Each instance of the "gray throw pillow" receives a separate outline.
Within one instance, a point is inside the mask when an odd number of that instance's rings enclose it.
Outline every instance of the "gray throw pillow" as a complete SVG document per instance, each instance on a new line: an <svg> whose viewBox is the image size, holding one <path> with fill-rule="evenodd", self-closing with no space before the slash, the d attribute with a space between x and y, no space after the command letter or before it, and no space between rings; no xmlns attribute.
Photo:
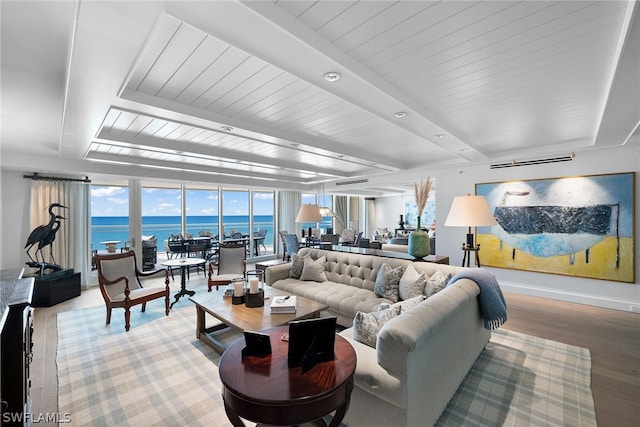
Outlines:
<svg viewBox="0 0 640 427"><path fill-rule="evenodd" d="M399 299L399 283L404 271L404 266L393 268L386 263L383 263L377 275L374 287L374 293L379 296L388 299L393 302L397 302Z"/></svg>
<svg viewBox="0 0 640 427"><path fill-rule="evenodd" d="M290 278L300 279L302 272L304 264L304 258L309 257L309 254L302 257L294 253L291 257L291 265L289 275Z"/></svg>
<svg viewBox="0 0 640 427"><path fill-rule="evenodd" d="M445 275L442 271L437 271L427 279L427 283L425 289L425 294L427 298L435 294L443 289L447 284L449 280L452 276L451 274Z"/></svg>
<svg viewBox="0 0 640 427"><path fill-rule="evenodd" d="M305 256L304 259L304 263L301 275L300 276L300 280L307 281L325 282L327 279L325 271L326 257L324 256L314 261L311 257Z"/></svg>
<svg viewBox="0 0 640 427"><path fill-rule="evenodd" d="M369 313L357 312L353 321L353 339L371 347L376 348L377 335L384 324L393 318L399 315L401 311L401 307L395 307L384 310Z"/></svg>
<svg viewBox="0 0 640 427"><path fill-rule="evenodd" d="M425 288L427 280L425 272L419 273L410 263L405 270L399 282L399 296L401 300L408 300L417 296L423 296L425 292Z"/></svg>

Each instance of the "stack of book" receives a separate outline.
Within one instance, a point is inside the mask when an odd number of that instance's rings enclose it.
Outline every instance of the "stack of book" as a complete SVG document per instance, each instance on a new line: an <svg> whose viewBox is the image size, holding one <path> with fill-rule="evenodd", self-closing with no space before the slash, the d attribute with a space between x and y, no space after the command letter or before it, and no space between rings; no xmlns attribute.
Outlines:
<svg viewBox="0 0 640 427"><path fill-rule="evenodd" d="M272 297L271 306L271 313L296 313L296 296L276 296Z"/></svg>

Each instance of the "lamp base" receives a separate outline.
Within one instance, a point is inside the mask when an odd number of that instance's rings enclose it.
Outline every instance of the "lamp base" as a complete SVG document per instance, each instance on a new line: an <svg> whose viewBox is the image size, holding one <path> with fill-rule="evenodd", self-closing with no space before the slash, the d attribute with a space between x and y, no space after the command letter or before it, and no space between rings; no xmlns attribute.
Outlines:
<svg viewBox="0 0 640 427"><path fill-rule="evenodd" d="M474 247L474 234L470 232L467 234L466 243L468 247Z"/></svg>

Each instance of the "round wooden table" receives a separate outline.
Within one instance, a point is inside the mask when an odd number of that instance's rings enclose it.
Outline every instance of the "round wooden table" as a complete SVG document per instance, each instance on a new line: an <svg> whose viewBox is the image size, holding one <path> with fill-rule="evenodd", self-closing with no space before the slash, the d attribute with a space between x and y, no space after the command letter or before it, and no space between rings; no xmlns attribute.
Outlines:
<svg viewBox="0 0 640 427"><path fill-rule="evenodd" d="M348 408L356 364L356 355L352 346L342 336L336 335L334 354L336 360L319 363L302 375L300 367L289 368L287 362L288 342L281 340L282 336L288 332L288 325L266 329L260 332L269 334L273 354L265 357L242 357L241 352L245 345L244 339L240 339L225 351L219 363L219 371L223 388L222 393L227 416L235 427L245 426L240 417L254 422L275 425L299 425L312 422L317 425L327 425L321 418L337 410L329 426L339 426Z"/></svg>

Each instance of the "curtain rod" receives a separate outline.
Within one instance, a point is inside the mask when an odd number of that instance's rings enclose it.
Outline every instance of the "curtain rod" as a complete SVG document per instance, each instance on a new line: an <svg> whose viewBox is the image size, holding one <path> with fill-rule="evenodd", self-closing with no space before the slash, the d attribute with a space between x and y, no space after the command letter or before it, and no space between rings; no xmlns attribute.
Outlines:
<svg viewBox="0 0 640 427"><path fill-rule="evenodd" d="M91 181L88 177L80 178L55 177L43 176L38 175L38 173L33 173L33 175L23 175L23 178L26 178L36 180L40 180L61 181L65 181L82 182L91 183Z"/></svg>

